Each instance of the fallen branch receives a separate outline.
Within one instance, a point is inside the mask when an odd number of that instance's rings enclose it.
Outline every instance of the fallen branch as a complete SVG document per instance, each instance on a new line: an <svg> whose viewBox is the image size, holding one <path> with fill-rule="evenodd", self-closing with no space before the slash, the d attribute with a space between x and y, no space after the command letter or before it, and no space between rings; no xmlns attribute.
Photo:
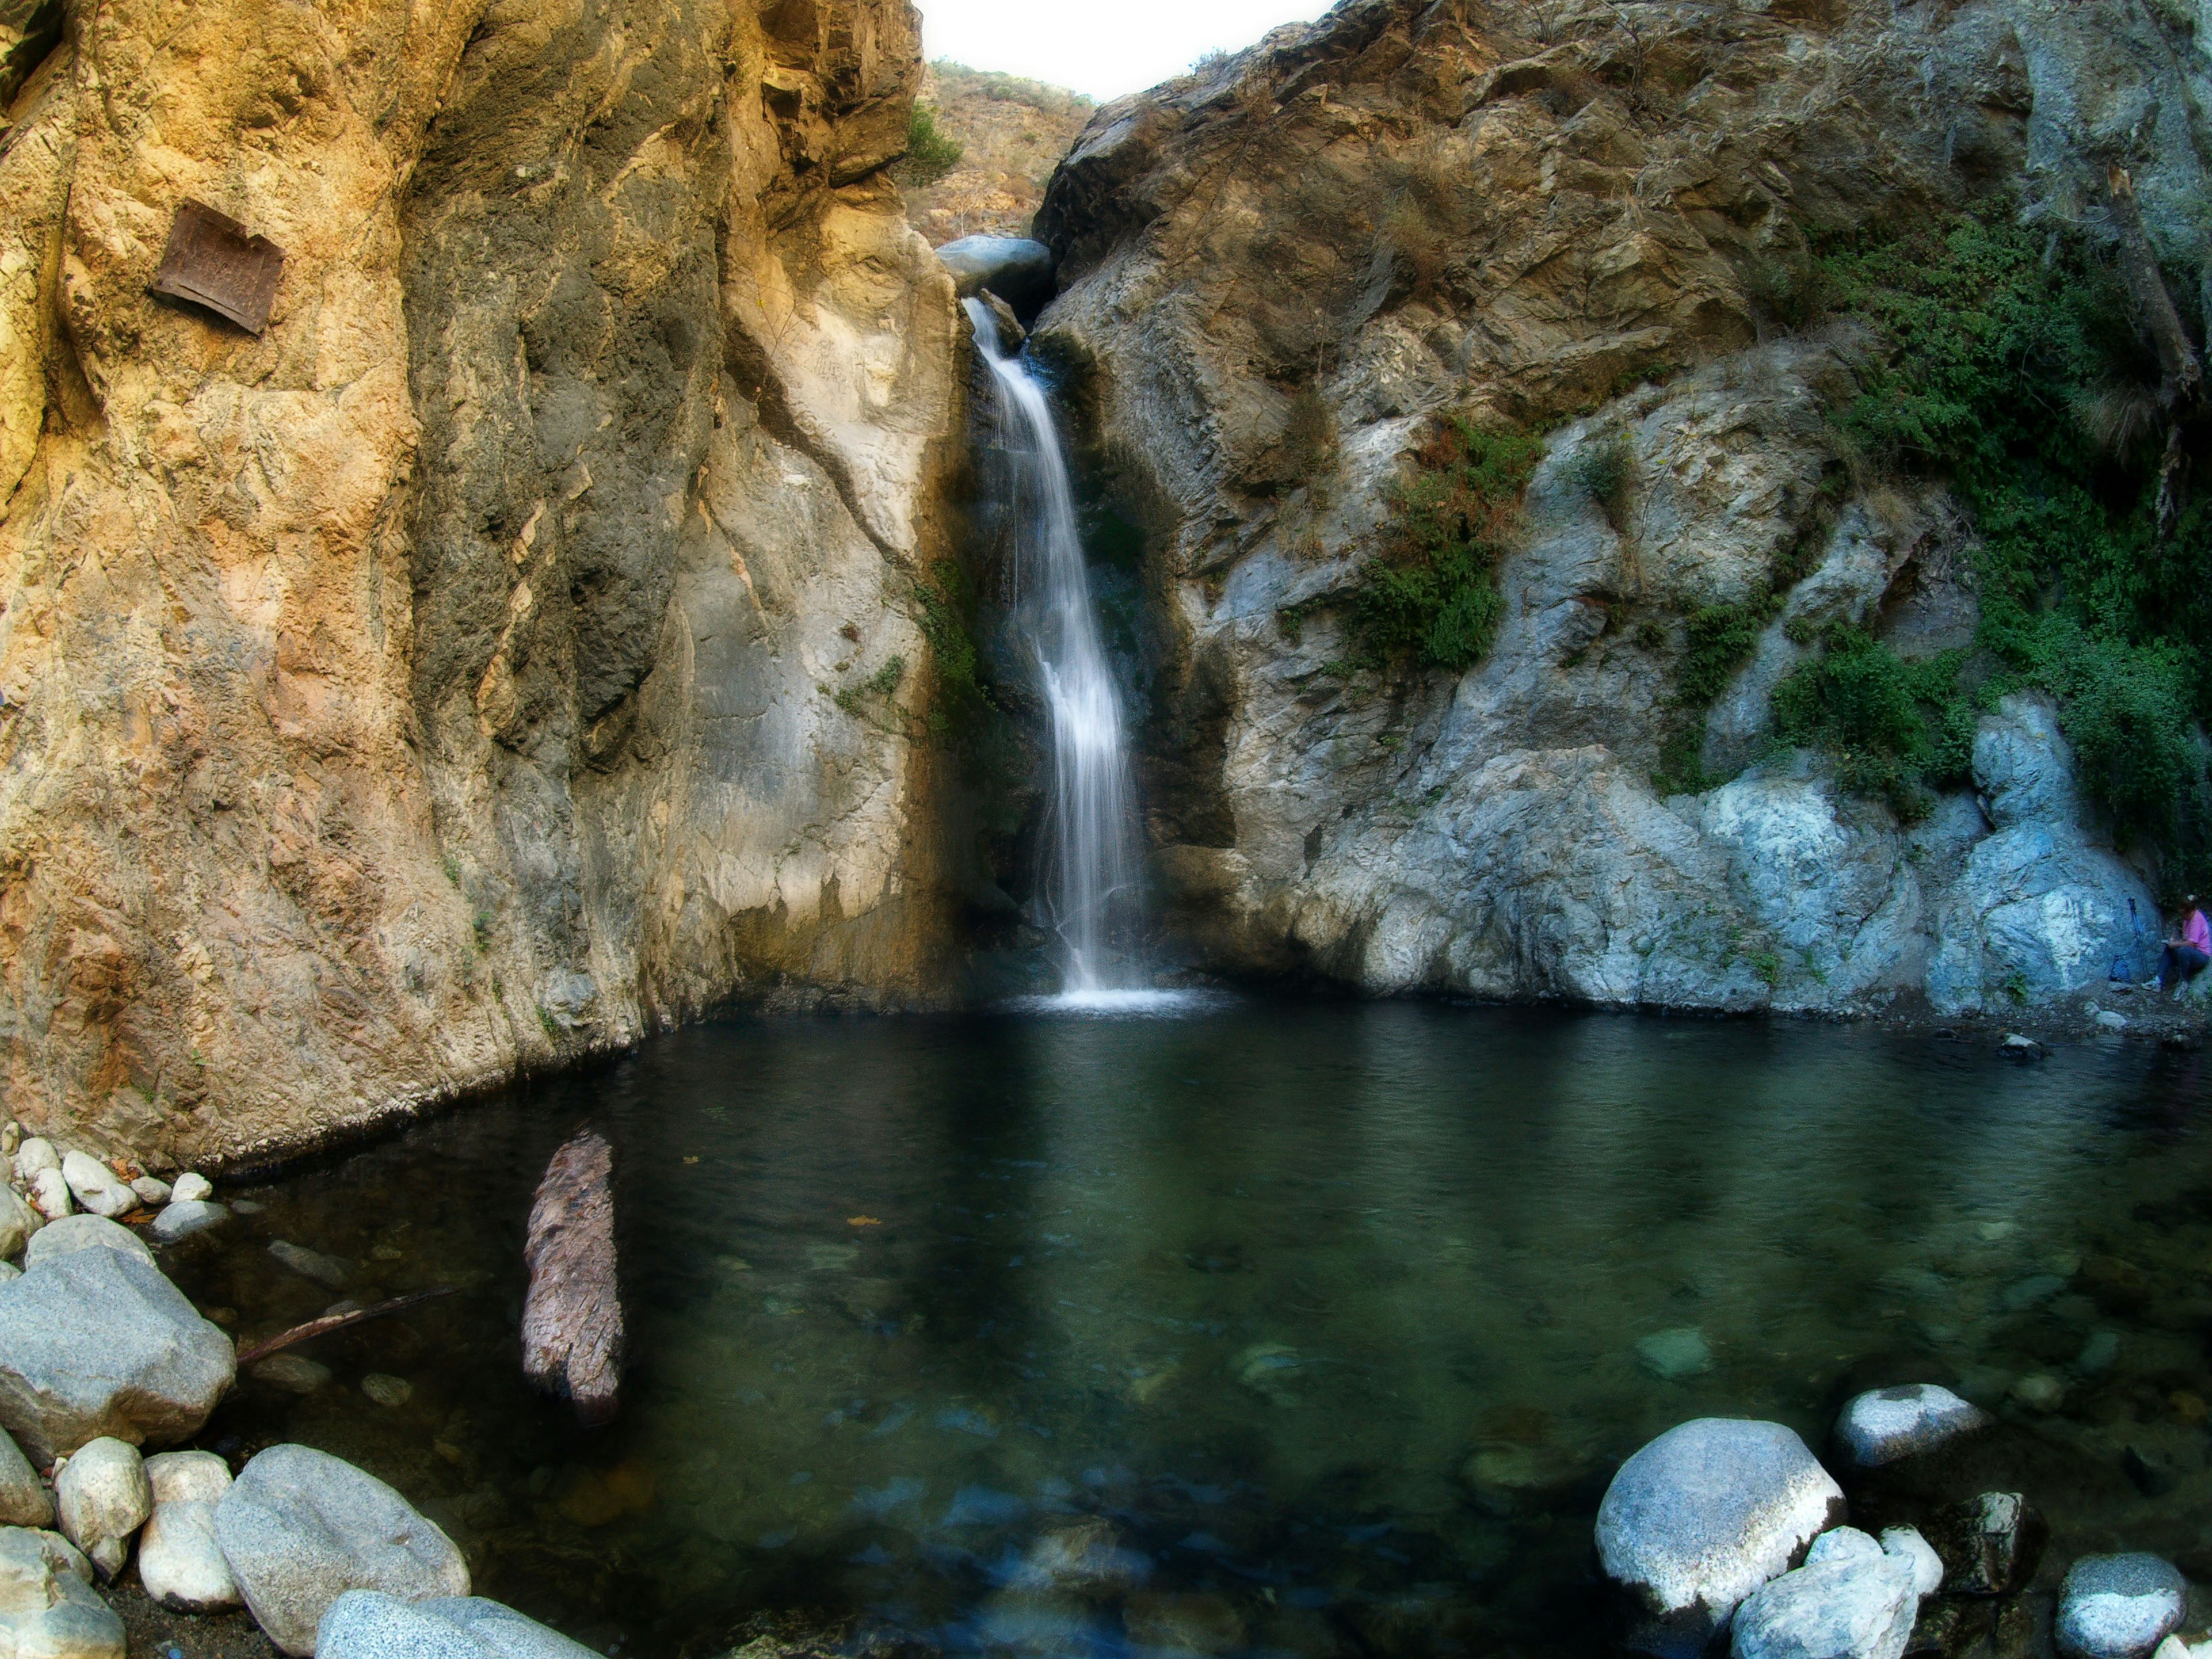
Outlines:
<svg viewBox="0 0 2212 1659"><path fill-rule="evenodd" d="M445 1285L346 1312L326 1315L239 1350L235 1361L240 1368L299 1342L456 1292L457 1286Z"/></svg>

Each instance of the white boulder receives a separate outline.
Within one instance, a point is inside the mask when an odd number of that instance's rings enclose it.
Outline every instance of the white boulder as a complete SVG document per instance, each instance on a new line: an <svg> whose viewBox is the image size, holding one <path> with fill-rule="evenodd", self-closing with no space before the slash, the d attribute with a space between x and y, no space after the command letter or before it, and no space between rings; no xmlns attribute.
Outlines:
<svg viewBox="0 0 2212 1659"><path fill-rule="evenodd" d="M86 1555L104 1580L112 1580L127 1562L131 1539L153 1510L153 1500L140 1454L135 1446L109 1436L91 1440L70 1456L55 1482L61 1532Z"/></svg>
<svg viewBox="0 0 2212 1659"><path fill-rule="evenodd" d="M1719 1630L1745 1596L1790 1569L1812 1540L1842 1517L1844 1494L1795 1431L1778 1423L1703 1418L1682 1424L1641 1448L1618 1471L1600 1506L1595 1536L1601 1562L1609 1577L1634 1591L1686 1644Z"/></svg>
<svg viewBox="0 0 2212 1659"><path fill-rule="evenodd" d="M33 1659L125 1659L126 1638L122 1622L92 1589L90 1568L66 1541L53 1533L19 1528L0 1528L0 1651Z"/></svg>
<svg viewBox="0 0 2212 1659"><path fill-rule="evenodd" d="M215 1534L216 1502L203 1500L176 1500L157 1503L141 1537L138 1558L138 1576L149 1598L173 1610L194 1613L211 1613L239 1606L241 1596Z"/></svg>
<svg viewBox="0 0 2212 1659"><path fill-rule="evenodd" d="M2151 1654L2179 1624L2185 1611L2188 1585L2181 1573L2166 1561L2144 1553L2081 1557L2070 1566L2061 1589L2055 1633L2060 1651L2076 1659L2138 1659Z"/></svg>
<svg viewBox="0 0 2212 1659"><path fill-rule="evenodd" d="M200 1200L172 1201L157 1214L149 1228L156 1242L165 1244L173 1243L228 1221L231 1212L222 1204Z"/></svg>
<svg viewBox="0 0 2212 1659"><path fill-rule="evenodd" d="M298 1444L271 1446L253 1458L216 1507L216 1540L249 1609L265 1633L284 1652L296 1656L316 1652L318 1624L337 1597L352 1589L378 1589L407 1601L468 1595L471 1584L466 1565L449 1538L388 1486L341 1460Z"/></svg>
<svg viewBox="0 0 2212 1659"><path fill-rule="evenodd" d="M138 1443L174 1442L196 1431L234 1378L234 1353L228 1336L201 1317L190 1302L149 1262L121 1249L88 1249L40 1261L0 1290L0 1421L41 1467L102 1435Z"/></svg>
<svg viewBox="0 0 2212 1659"><path fill-rule="evenodd" d="M156 1507L166 1504L191 1501L217 1503L234 1482L229 1467L222 1457L210 1451L191 1450L158 1454L143 1461L153 1501Z"/></svg>
<svg viewBox="0 0 2212 1659"><path fill-rule="evenodd" d="M1849 1547L1776 1578L1753 1591L1735 1612L1730 1650L1736 1659L1900 1659L1910 1642L1919 1602L1911 1562L1883 1553L1871 1538L1858 1533L1872 1553Z"/></svg>
<svg viewBox="0 0 2212 1659"><path fill-rule="evenodd" d="M44 1170L60 1169L60 1155L50 1141L41 1137L32 1137L21 1140L14 1156L13 1165L16 1179L27 1186Z"/></svg>
<svg viewBox="0 0 2212 1659"><path fill-rule="evenodd" d="M1883 1552L1910 1565L1913 1569L1916 1593L1923 1598L1937 1591L1945 1576L1945 1565L1939 1553L1917 1529L1909 1526L1886 1528L1880 1537Z"/></svg>
<svg viewBox="0 0 2212 1659"><path fill-rule="evenodd" d="M495 1601L471 1597L409 1601L377 1591L353 1590L334 1601L321 1621L315 1650L319 1659L587 1659L592 1650Z"/></svg>
<svg viewBox="0 0 2212 1659"><path fill-rule="evenodd" d="M75 1207L67 1182L57 1166L40 1170L30 1178L28 1184L31 1201L35 1209L50 1223L71 1214Z"/></svg>
<svg viewBox="0 0 2212 1659"><path fill-rule="evenodd" d="M172 1188L170 1198L171 1203L187 1203L204 1201L212 1198L215 1188L205 1177L195 1172L186 1172L179 1176Z"/></svg>
<svg viewBox="0 0 2212 1659"><path fill-rule="evenodd" d="M94 1214L112 1218L137 1207L138 1198L129 1184L98 1159L82 1152L72 1151L64 1155L60 1170L73 1196L84 1209Z"/></svg>
<svg viewBox="0 0 2212 1659"><path fill-rule="evenodd" d="M1946 1388L1918 1382L1874 1390L1856 1395L1844 1407L1837 1424L1836 1437L1859 1467L1875 1467L1930 1449L1951 1439L1985 1428L1995 1419Z"/></svg>

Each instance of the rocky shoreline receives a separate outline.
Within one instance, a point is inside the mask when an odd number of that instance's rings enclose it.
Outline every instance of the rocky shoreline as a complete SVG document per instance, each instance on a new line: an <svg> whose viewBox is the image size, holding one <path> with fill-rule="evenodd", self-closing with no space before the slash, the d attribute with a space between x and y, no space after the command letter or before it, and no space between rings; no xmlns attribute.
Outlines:
<svg viewBox="0 0 2212 1659"><path fill-rule="evenodd" d="M0 1187L0 1650L50 1659L125 1659L131 1633L115 1605L118 1580L132 1565L147 1604L173 1614L231 1615L241 1607L278 1651L332 1659L389 1659L397 1655L484 1656L486 1659L579 1659L591 1650L496 1602L472 1595L470 1569L453 1539L386 1483L342 1460L302 1444L269 1445L240 1463L209 1450L147 1451L191 1440L238 1379L238 1353L229 1335L194 1306L162 1273L154 1250L226 1224L232 1214L204 1177L189 1171L172 1183L124 1174L76 1149L63 1152L9 1121L0 1133L10 1158L9 1183ZM328 1264L313 1251L280 1243L270 1250L290 1270L315 1279ZM314 1363L278 1353L254 1369L263 1377ZM234 1620L218 1638L231 1651L254 1650Z"/></svg>
<svg viewBox="0 0 2212 1659"><path fill-rule="evenodd" d="M2083 1555L2069 1564L2055 1600L2030 1596L2049 1534L2026 1493L1990 1490L1930 1503L1925 1485L1916 1504L1880 1478L1907 1462L1939 1465L1947 1452L1994 1427L1996 1419L1942 1387L1917 1382L1858 1394L1838 1415L1831 1462L1860 1488L1855 1499L1790 1428L1771 1422L1702 1418L1677 1425L1632 1455L1611 1480L1596 1519L1595 1544L1605 1573L1633 1601L1626 1645L1658 1659L1687 1659L1724 1644L1734 1659L1897 1659L1911 1653L2042 1654L2054 1647L2067 1659L2197 1659L2212 1650L2202 1611L2191 1607L2189 1581L2171 1562L2142 1552ZM1844 1522L1858 1512L1880 1535ZM2194 1644L2178 1634L2187 1624L2197 1632Z"/></svg>

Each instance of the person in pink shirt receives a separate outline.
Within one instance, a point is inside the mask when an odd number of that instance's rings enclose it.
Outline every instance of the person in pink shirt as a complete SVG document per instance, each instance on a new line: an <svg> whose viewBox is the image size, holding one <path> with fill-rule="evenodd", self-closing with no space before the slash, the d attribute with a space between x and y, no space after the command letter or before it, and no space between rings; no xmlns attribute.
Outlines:
<svg viewBox="0 0 2212 1659"><path fill-rule="evenodd" d="M2165 947L2157 986L2178 991L2212 963L2212 923L2209 925L2197 895L2190 895L2185 902L2186 908L2177 936L2169 939Z"/></svg>

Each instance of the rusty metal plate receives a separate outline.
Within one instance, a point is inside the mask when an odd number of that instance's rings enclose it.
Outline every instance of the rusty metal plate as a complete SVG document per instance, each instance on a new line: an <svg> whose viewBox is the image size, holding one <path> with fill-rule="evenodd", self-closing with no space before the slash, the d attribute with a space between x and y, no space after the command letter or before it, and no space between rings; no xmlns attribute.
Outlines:
<svg viewBox="0 0 2212 1659"><path fill-rule="evenodd" d="M265 330L284 259L283 251L262 235L249 234L245 227L197 201L186 200L178 207L153 291L203 306L258 336Z"/></svg>

